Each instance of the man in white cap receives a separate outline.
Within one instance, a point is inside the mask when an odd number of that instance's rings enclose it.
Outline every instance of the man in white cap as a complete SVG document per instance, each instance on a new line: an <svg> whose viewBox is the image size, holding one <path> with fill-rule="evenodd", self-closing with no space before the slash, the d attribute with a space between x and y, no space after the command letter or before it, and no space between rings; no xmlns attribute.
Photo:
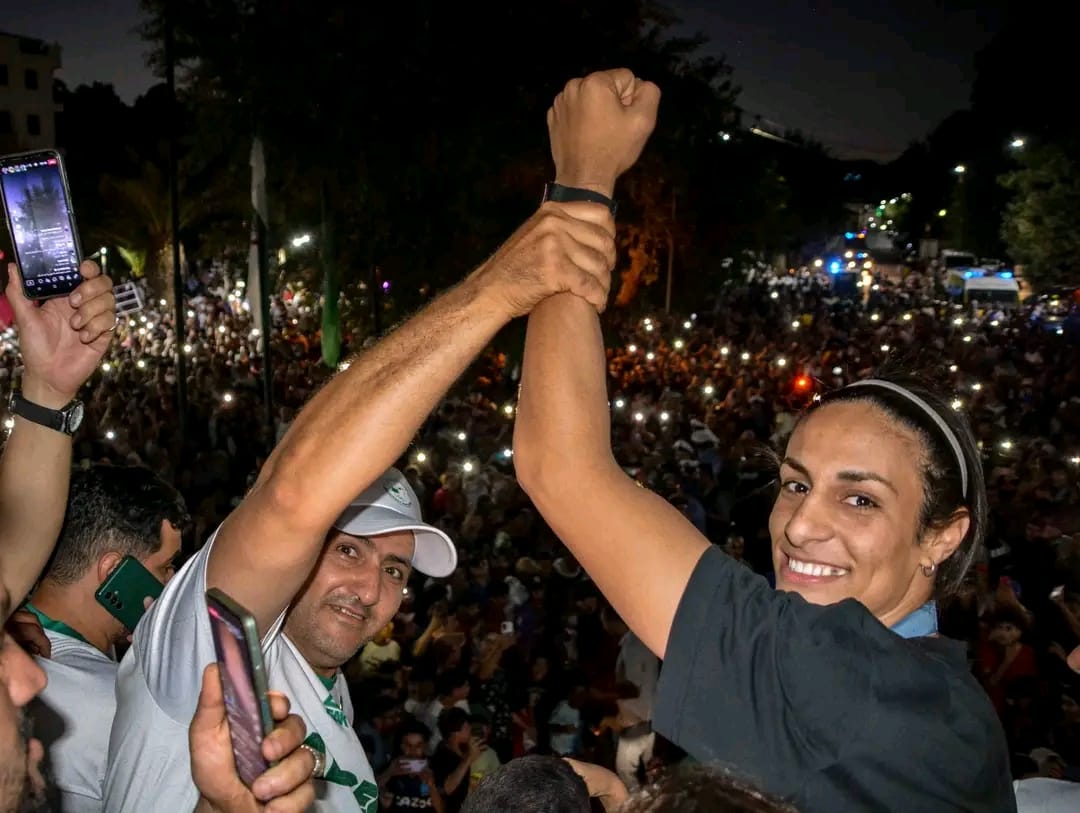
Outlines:
<svg viewBox="0 0 1080 813"><path fill-rule="evenodd" d="M203 670L214 657L204 591L217 587L253 614L260 632L270 688L287 693L310 733L306 743L316 754L316 811L375 813L379 803L375 778L352 726L352 709L339 668L395 616L412 569L433 577L448 576L456 566L455 548L444 533L422 522L415 493L392 466L456 378L510 319L528 312L538 302L557 292L572 292L603 308L615 255L611 210L593 203L545 204L525 223L497 253L460 284L358 358L314 396L289 429L262 470L257 483L200 552L175 577L136 629L132 646L120 666L104 793L105 809L113 813L193 810L199 795L191 781L186 731L196 706Z"/></svg>

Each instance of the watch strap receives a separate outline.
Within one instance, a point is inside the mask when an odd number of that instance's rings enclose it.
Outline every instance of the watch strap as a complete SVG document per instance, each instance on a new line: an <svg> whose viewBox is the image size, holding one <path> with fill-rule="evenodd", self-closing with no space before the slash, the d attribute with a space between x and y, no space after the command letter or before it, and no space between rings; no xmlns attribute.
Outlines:
<svg viewBox="0 0 1080 813"><path fill-rule="evenodd" d="M592 190L567 186L552 182L546 184L543 201L566 202L575 202L579 201L596 203L606 206L614 216L617 210L617 204L609 197L601 193Z"/></svg>
<svg viewBox="0 0 1080 813"><path fill-rule="evenodd" d="M40 405L26 399L18 389L12 393L10 406L11 412L30 421L62 433L70 435L67 424L66 410L55 410Z"/></svg>

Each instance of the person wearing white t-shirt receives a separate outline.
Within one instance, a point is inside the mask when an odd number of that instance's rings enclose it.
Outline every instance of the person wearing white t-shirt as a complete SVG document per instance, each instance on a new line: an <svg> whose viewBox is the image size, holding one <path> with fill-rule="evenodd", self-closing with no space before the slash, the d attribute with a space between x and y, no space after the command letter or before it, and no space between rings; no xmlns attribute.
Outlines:
<svg viewBox="0 0 1080 813"><path fill-rule="evenodd" d="M270 685L285 691L309 729L308 746L320 753L324 767L316 782L316 811L375 811L379 803L375 778L351 725L352 707L339 670L396 615L412 568L432 577L447 577L456 567L456 551L445 533L422 522L416 498L403 475L389 467L402 453L450 386L507 322L556 292L573 291L600 309L605 305L615 247L610 212L600 205L581 203L565 205L545 204L479 269L389 336L354 359L307 403L262 469L254 486L201 550L172 581L139 626L117 677L117 710L111 733L104 799L110 813L168 809L185 810L197 800L182 736L192 715L204 667L214 659L204 592L209 588L220 589L253 614L261 636Z"/></svg>
<svg viewBox="0 0 1080 813"><path fill-rule="evenodd" d="M164 584L171 578L181 542L181 532L191 522L180 493L143 467L99 465L73 472L64 524L50 565L26 609L36 616L51 645L51 657L37 659L49 679L46 687L30 707L37 734L49 756L54 781L64 813L95 813L102 810L102 790L109 736L115 705L116 662L112 651L130 632L96 601L95 592L126 555L132 556Z"/></svg>
<svg viewBox="0 0 1080 813"><path fill-rule="evenodd" d="M390 623L371 641L364 646L359 657L362 674L367 675L376 673L384 663L401 661L401 649L399 643L392 638L394 630L393 623Z"/></svg>

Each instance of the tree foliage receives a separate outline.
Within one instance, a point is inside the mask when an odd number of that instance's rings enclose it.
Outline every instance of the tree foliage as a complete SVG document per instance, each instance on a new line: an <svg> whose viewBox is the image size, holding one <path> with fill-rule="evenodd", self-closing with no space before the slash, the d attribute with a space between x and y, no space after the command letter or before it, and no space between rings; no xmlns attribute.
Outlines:
<svg viewBox="0 0 1080 813"><path fill-rule="evenodd" d="M1061 284L1076 284L1080 277L1080 232L1076 230L1075 217L1080 208L1080 162L1077 149L1080 144L1075 138L1059 143L1032 146L1019 157L1020 168L1004 177L1003 184L1015 195L1006 210L1003 226L1003 236L1014 259L1024 264L1024 273L1037 287Z"/></svg>

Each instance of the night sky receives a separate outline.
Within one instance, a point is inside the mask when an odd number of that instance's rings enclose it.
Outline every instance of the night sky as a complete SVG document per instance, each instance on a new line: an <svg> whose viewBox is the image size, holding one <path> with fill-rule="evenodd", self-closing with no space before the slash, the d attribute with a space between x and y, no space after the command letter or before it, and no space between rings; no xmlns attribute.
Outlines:
<svg viewBox="0 0 1080 813"><path fill-rule="evenodd" d="M735 69L734 80L743 90L739 100L746 113L762 116L780 130L799 129L825 143L838 156L888 160L928 132L949 113L967 105L974 73L974 55L999 28L1003 3L968 0L864 0L858 3L790 2L776 0L666 0L685 22L677 33L704 32L711 41L705 52L725 56ZM96 80L113 83L121 97L130 102L154 81L143 63L144 46L133 31L139 23L138 0L0 0L0 21L6 31L59 42L63 48L63 78L71 86Z"/></svg>

